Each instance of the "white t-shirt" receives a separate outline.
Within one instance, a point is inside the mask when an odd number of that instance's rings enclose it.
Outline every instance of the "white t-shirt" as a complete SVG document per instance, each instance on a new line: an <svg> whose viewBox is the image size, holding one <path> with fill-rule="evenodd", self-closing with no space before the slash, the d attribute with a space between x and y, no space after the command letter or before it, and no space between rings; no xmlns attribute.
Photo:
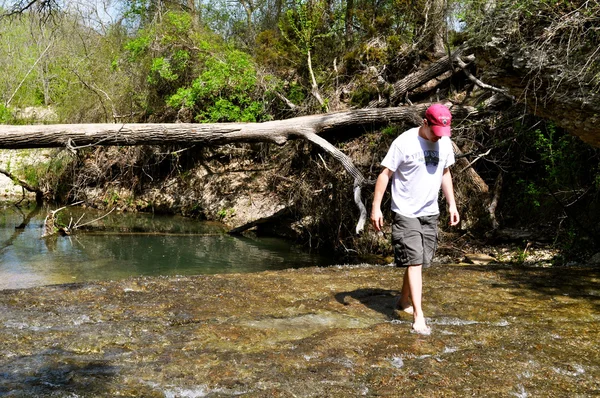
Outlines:
<svg viewBox="0 0 600 398"><path fill-rule="evenodd" d="M393 172L391 192L392 196L392 211L407 217L418 217L439 214L438 198L444 169L452 165L455 161L452 143L449 137L442 137L435 143L420 137L418 127L406 131L395 139L381 164Z"/></svg>

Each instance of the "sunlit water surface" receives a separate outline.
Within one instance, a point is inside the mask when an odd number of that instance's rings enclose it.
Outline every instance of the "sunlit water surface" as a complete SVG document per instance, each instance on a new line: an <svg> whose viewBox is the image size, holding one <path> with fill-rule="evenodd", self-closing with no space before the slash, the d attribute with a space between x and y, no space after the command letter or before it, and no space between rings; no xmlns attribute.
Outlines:
<svg viewBox="0 0 600 398"><path fill-rule="evenodd" d="M425 273L424 310L432 332L428 337L411 333L411 315L394 311L394 302L401 284L401 271L392 266L339 266L241 274L129 278L119 281L65 284L28 289L0 291L0 397L221 397L498 397L600 397L599 270L593 267L533 268L503 266L436 266Z"/></svg>
<svg viewBox="0 0 600 398"><path fill-rule="evenodd" d="M62 283L101 280L117 280L133 276L184 275L228 273L242 273L331 264L331 260L323 256L309 253L283 240L274 238L246 238L227 235L225 227L221 223L202 222L184 217L131 213L112 213L105 217L106 212L74 207L61 210L58 214L61 221L66 224L94 222L84 227L92 227L91 231L79 231L69 236L58 236L42 237L44 230L44 220L49 211L57 208L20 208L8 205L0 209L0 289L12 289Z"/></svg>

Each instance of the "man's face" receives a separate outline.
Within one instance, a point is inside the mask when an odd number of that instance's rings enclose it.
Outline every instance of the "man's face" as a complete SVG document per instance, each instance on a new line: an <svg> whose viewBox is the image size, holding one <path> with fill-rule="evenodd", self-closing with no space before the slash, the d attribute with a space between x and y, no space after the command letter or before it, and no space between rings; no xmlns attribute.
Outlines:
<svg viewBox="0 0 600 398"><path fill-rule="evenodd" d="M423 122L425 129L424 127L424 132L426 136L425 138L430 141L435 143L442 137L435 135L430 127L429 123L427 119L424 119Z"/></svg>

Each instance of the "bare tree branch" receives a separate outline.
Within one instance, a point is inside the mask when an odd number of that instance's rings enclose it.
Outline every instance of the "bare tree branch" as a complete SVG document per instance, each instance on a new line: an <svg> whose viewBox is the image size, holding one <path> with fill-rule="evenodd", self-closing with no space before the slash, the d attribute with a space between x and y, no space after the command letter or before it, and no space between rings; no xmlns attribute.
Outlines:
<svg viewBox="0 0 600 398"><path fill-rule="evenodd" d="M12 5L6 13L0 15L0 17L9 17L13 16L20 15L28 11L37 13L41 15L43 21L44 21L51 17L53 13L59 10L60 8L58 1L54 0L19 0Z"/></svg>

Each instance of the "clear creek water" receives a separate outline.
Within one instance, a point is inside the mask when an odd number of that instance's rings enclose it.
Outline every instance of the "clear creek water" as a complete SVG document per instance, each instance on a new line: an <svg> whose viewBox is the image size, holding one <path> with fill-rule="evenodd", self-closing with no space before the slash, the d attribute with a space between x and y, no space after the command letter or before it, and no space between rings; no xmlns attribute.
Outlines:
<svg viewBox="0 0 600 398"><path fill-rule="evenodd" d="M42 238L44 230L44 220L51 208L32 208L22 209L9 205L0 209L0 289L12 289L54 284L100 280L118 280L133 276L183 275L249 272L331 264L331 259L308 253L280 239L270 238L253 239L226 235L226 228L220 223L202 222L182 217L132 213L113 213L85 227L92 227L92 231L78 232L69 236L53 236ZM95 220L107 213L72 206L57 213L61 222L65 224L74 223L82 224Z"/></svg>
<svg viewBox="0 0 600 398"><path fill-rule="evenodd" d="M411 316L392 309L403 275L397 267L364 266L305 267L306 268L236 274L166 277L143 277L114 281L89 282L0 291L0 397L237 397L284 398L361 397L600 397L600 340L599 293L600 271L591 267L559 269L444 265L427 270L425 277L424 311L433 332L428 337L411 333Z"/></svg>

